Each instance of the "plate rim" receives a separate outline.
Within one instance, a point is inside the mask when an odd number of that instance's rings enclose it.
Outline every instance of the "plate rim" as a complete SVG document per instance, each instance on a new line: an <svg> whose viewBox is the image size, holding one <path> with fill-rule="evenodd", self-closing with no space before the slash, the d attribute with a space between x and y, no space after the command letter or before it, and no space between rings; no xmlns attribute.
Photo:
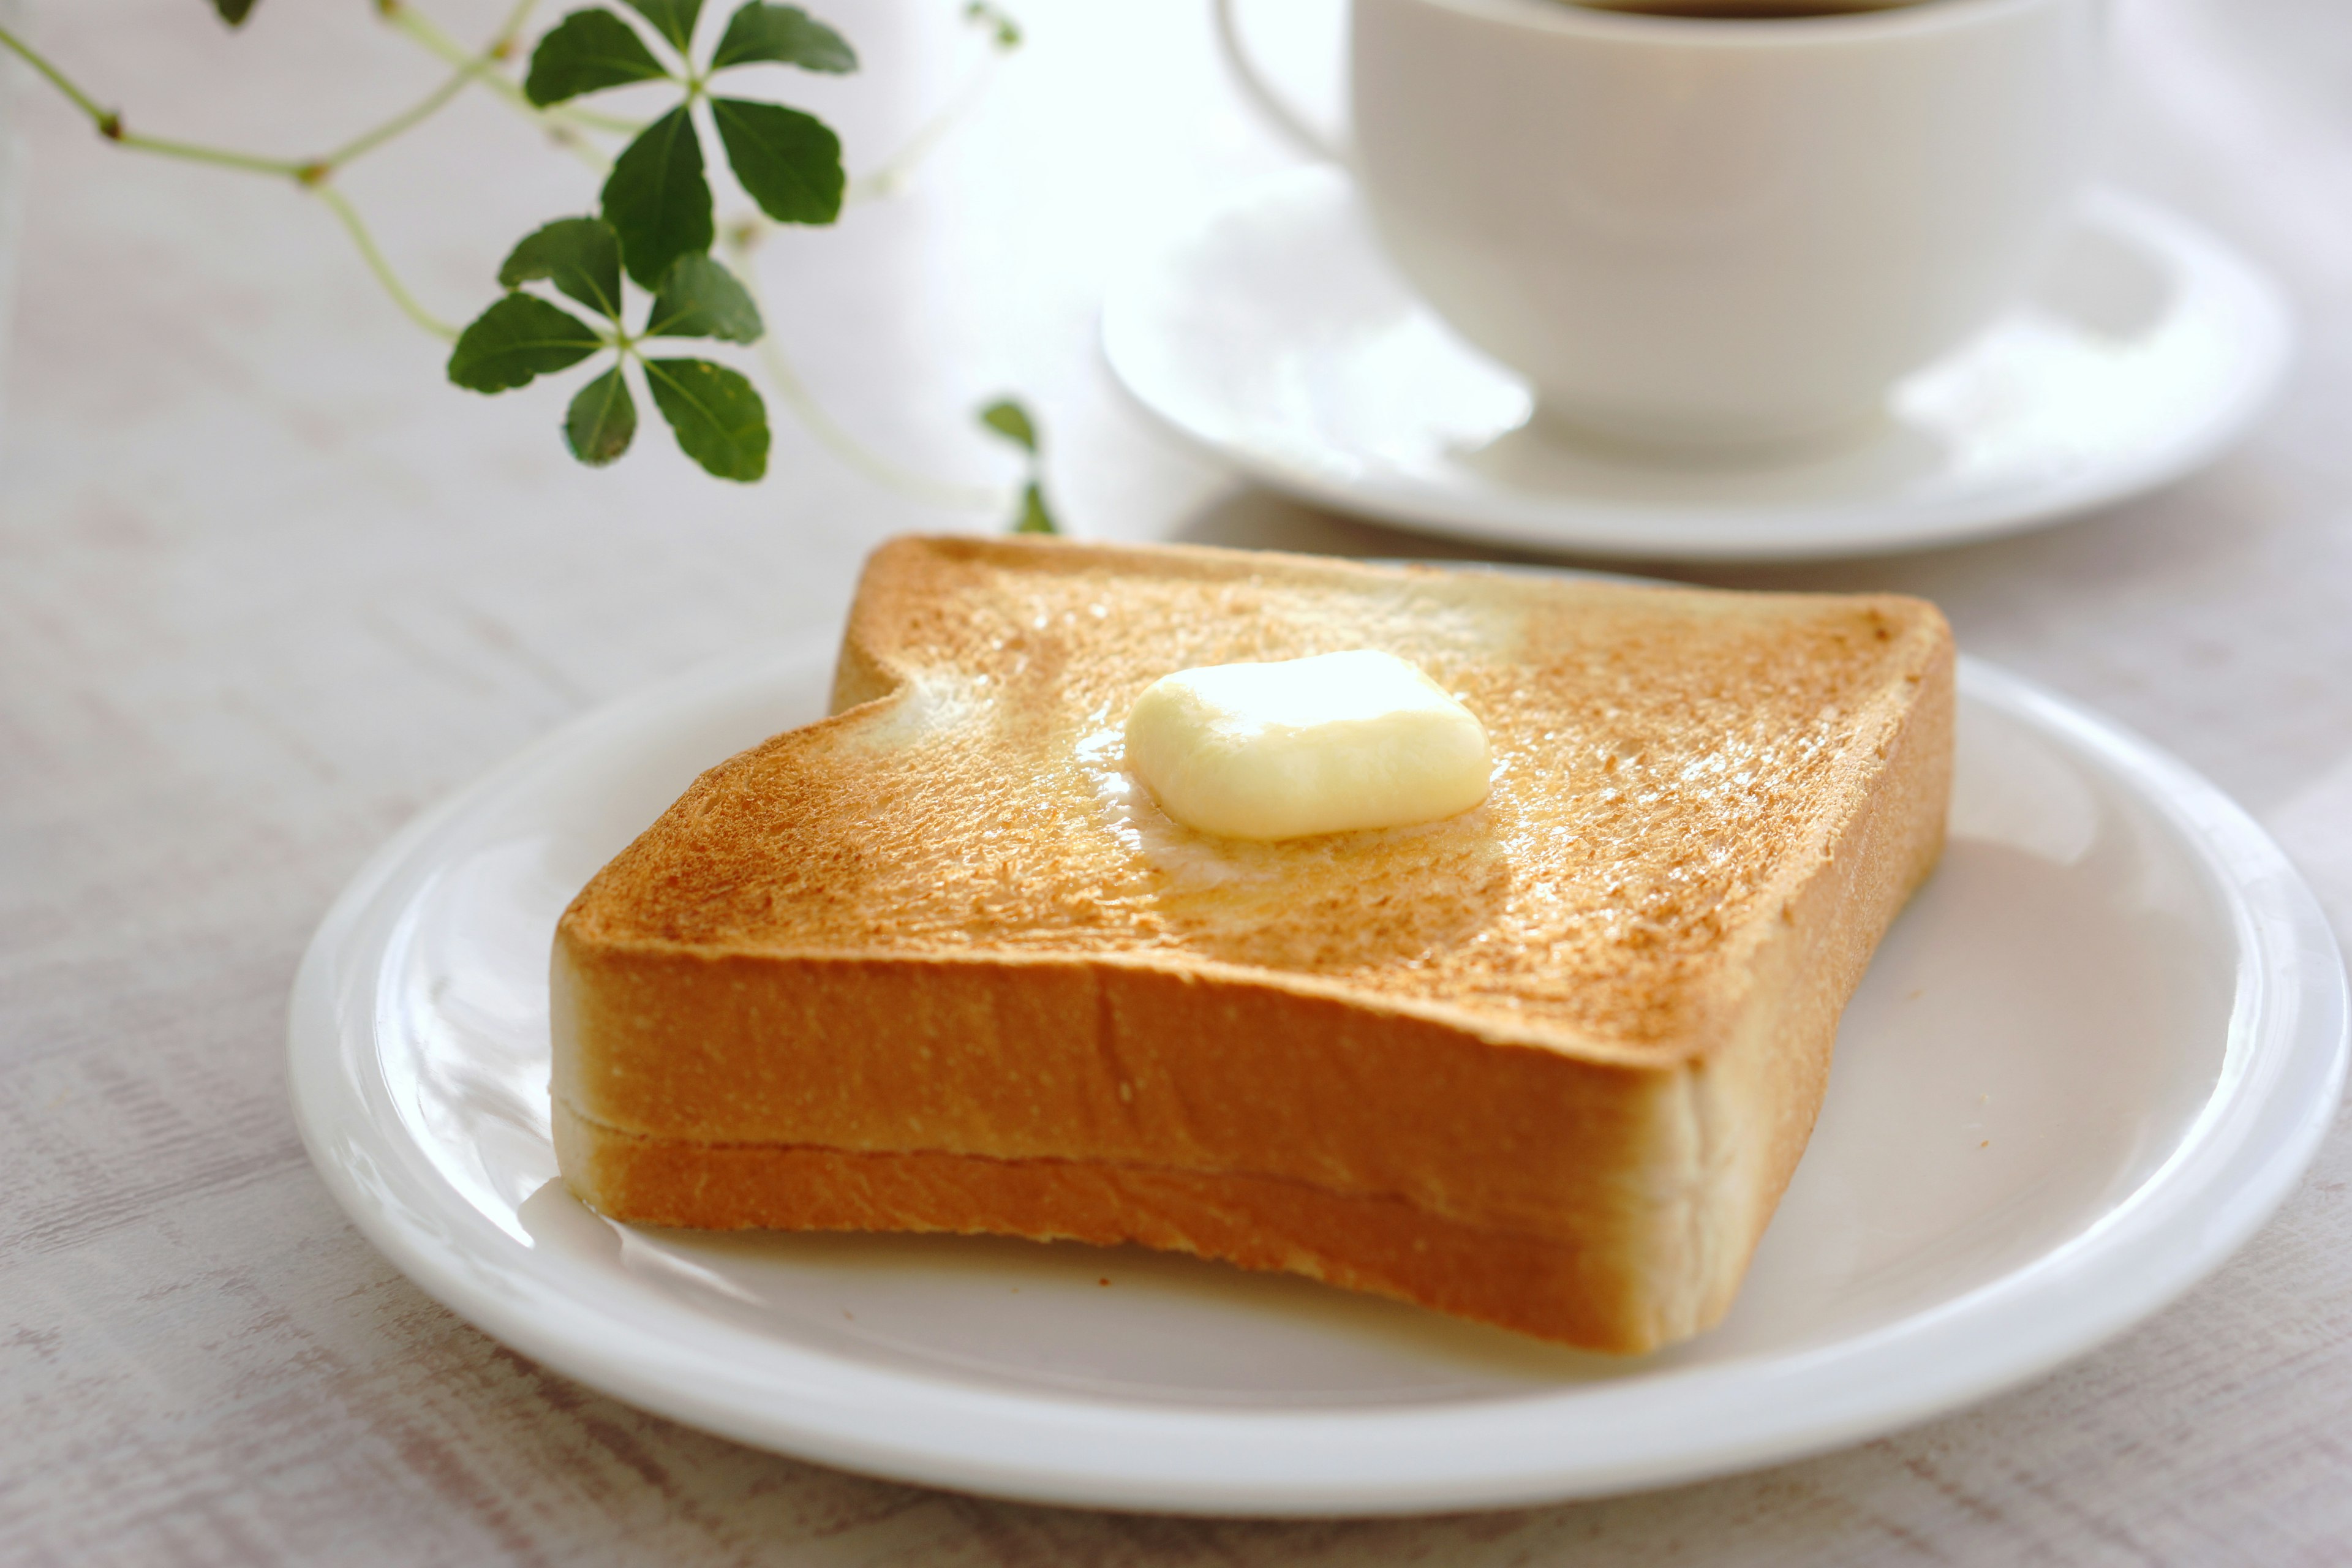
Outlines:
<svg viewBox="0 0 2352 1568"><path fill-rule="evenodd" d="M1115 385L1156 425L1260 484L1318 507L1428 534L1493 545L1619 560L1748 563L1823 560L1907 553L2047 528L2172 484L2214 461L2243 438L2275 398L2295 357L2295 313L2277 281L2235 247L2164 203L2102 183L2086 187L2074 225L2124 230L2231 305L2237 368L2189 433L2162 445L2145 443L2130 458L2060 478L2021 504L2003 504L2000 490L1896 517L1895 525L1863 526L1869 506L1666 507L1647 513L1612 503L1516 501L1514 491L1493 492L1506 505L1465 511L1463 494L1404 476L1353 485L1200 419L1160 383L1140 344L1154 339L1138 303L1214 225L1251 209L1335 189L1353 200L1339 172L1313 163L1262 176L1197 213L1190 226L1114 271L1098 315L1097 347Z"/></svg>
<svg viewBox="0 0 2352 1568"><path fill-rule="evenodd" d="M541 1288L535 1299L467 1264L467 1243L509 1248L514 1240L446 1184L391 1106L368 1007L364 1047L345 1026L354 1002L371 1000L388 936L366 940L365 924L404 883L412 906L437 840L575 754L695 700L790 678L830 648L744 649L575 718L418 816L371 857L330 909L305 953L289 1002L288 1072L296 1121L314 1164L346 1215L405 1276L466 1321L566 1375L638 1406L771 1451L903 1481L1055 1505L1232 1516L1362 1516L1534 1505L1689 1482L1821 1453L1917 1423L2028 1381L2146 1320L2223 1264L2293 1192L2333 1121L2351 1054L2343 954L2314 896L2264 831L2214 785L2143 740L2036 684L1964 656L1961 699L1988 702L2085 752L2135 793L2193 847L2232 914L2241 972L2222 1079L2261 1068L2264 1084L2217 1091L2166 1161L2092 1228L1975 1290L1845 1342L1618 1384L1447 1405L1289 1409L1170 1406L990 1386L863 1365L697 1319L698 1344L614 1344L615 1319ZM1695 1440L1628 1444L1624 1434L1690 1383L1713 1383L1736 1420ZM2043 1279L2095 1244L2132 1282L2088 1303ZM1570 1405L1612 1434L1606 1462L1549 1458ZM772 1364L751 1383L723 1352L749 1344ZM2147 1194L2159 1189L2179 1212L2151 1233ZM2169 1190L2191 1158L2217 1168L2182 1194ZM1843 1369L1842 1397L1792 1398ZM1139 1468L1130 1458L1139 1443L1162 1462ZM1296 1461L1269 1471L1268 1451ZM2197 1218L2186 1247L2175 1231Z"/></svg>

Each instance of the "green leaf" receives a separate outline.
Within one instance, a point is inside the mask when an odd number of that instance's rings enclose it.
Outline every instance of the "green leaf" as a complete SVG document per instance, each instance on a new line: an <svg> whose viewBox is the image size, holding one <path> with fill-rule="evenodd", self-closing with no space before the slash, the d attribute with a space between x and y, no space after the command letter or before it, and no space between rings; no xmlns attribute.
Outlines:
<svg viewBox="0 0 2352 1568"><path fill-rule="evenodd" d="M997 48L1008 51L1019 47L1023 39L1021 28L1015 20L998 7L982 0L969 0L962 13L966 21L991 30Z"/></svg>
<svg viewBox="0 0 2352 1568"><path fill-rule="evenodd" d="M566 415L565 432L567 445L577 460L593 468L607 465L626 451L636 429L637 416L634 401L617 361L608 372L589 383L573 399Z"/></svg>
<svg viewBox="0 0 2352 1568"><path fill-rule="evenodd" d="M682 56L687 56L703 0L625 0L630 6L652 24L658 34L673 45Z"/></svg>
<svg viewBox="0 0 2352 1568"><path fill-rule="evenodd" d="M511 292L488 308L458 338L447 366L448 378L455 384L478 392L494 393L528 384L536 375L569 367L604 346L595 331L570 312L537 297Z"/></svg>
<svg viewBox="0 0 2352 1568"><path fill-rule="evenodd" d="M747 379L730 369L696 359L646 360L647 381L657 407L671 426L682 449L709 473L720 478L747 482L759 479L765 473L770 437L763 402Z"/></svg>
<svg viewBox="0 0 2352 1568"><path fill-rule="evenodd" d="M1013 529L1014 533L1057 535L1062 531L1046 507L1040 484L1034 480L1025 487L1021 513Z"/></svg>
<svg viewBox="0 0 2352 1568"><path fill-rule="evenodd" d="M252 11L256 0L214 0L215 8L222 20L232 26L241 26Z"/></svg>
<svg viewBox="0 0 2352 1568"><path fill-rule="evenodd" d="M622 299L620 243L612 226L600 218L585 217L553 221L520 241L502 265L497 278L500 285L511 290L528 281L549 279L560 292L618 321Z"/></svg>
<svg viewBox="0 0 2352 1568"><path fill-rule="evenodd" d="M854 50L839 34L795 6L749 0L732 15L711 60L711 70L758 62L775 62L797 66L812 71L838 74L855 71L858 64Z"/></svg>
<svg viewBox="0 0 2352 1568"><path fill-rule="evenodd" d="M618 234L629 277L651 289L678 256L706 252L715 237L711 193L705 178L702 148L685 105L681 105L644 130L620 154L602 191L602 215Z"/></svg>
<svg viewBox="0 0 2352 1568"><path fill-rule="evenodd" d="M757 305L743 284L710 256L698 254L680 257L664 276L647 321L646 335L678 338L712 338L743 343L755 342L764 331Z"/></svg>
<svg viewBox="0 0 2352 1568"><path fill-rule="evenodd" d="M983 425L1033 455L1037 453L1039 445L1034 424L1024 407L1015 400L1006 398L996 401L981 411L979 417Z"/></svg>
<svg viewBox="0 0 2352 1568"><path fill-rule="evenodd" d="M774 104L714 97L709 103L730 164L740 182L767 216L781 222L819 225L833 223L838 216L845 183L837 136L814 117Z"/></svg>
<svg viewBox="0 0 2352 1568"><path fill-rule="evenodd" d="M573 11L541 38L533 52L523 91L531 103L543 107L588 92L668 76L632 27L613 13L600 8Z"/></svg>

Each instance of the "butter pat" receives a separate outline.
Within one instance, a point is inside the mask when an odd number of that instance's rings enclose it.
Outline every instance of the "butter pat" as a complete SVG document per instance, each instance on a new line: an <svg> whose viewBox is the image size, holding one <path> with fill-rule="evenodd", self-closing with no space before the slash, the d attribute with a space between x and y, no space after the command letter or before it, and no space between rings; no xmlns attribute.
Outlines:
<svg viewBox="0 0 2352 1568"><path fill-rule="evenodd" d="M1224 665L1187 670L1159 679L1137 700L1124 729L1127 763L1171 817L1197 830L1239 839L1275 840L1349 830L1412 825L1450 816L1475 806L1487 796L1493 761L1489 740L1479 720L1413 664L1381 651L1356 650L1282 662Z"/></svg>

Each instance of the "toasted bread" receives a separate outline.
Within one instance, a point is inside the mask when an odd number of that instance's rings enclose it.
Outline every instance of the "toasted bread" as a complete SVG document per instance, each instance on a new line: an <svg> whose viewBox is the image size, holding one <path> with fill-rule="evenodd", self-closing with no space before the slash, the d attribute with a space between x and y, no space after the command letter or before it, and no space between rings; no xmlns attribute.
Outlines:
<svg viewBox="0 0 2352 1568"><path fill-rule="evenodd" d="M983 1232L1171 1248L1372 1290L1570 1344L1632 1353L1692 1335L1723 1314L1807 1140L1822 1095L1838 1017L1880 936L1940 853L1952 749L1953 650L1942 616L1910 598L1733 594L1209 550L1000 540L903 539L873 555L850 615L830 716L717 765L589 884L561 920L553 961L556 1146L570 1189L611 1218L676 1226ZM1120 768L1118 731L1137 693L1173 669L1368 647L1414 660L1484 721L1497 760L1487 802L1437 824L1271 843L1216 840L1171 823Z"/></svg>

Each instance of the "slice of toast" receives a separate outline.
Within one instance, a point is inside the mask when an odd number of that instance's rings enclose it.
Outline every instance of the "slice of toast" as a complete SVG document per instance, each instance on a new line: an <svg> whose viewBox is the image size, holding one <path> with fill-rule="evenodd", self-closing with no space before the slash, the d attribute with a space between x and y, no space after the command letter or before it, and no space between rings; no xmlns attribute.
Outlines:
<svg viewBox="0 0 2352 1568"><path fill-rule="evenodd" d="M871 558L850 616L830 716L719 764L591 882L561 920L553 956L556 1149L570 1189L611 1218L684 1226L987 1232L1177 1249L1380 1292L1577 1346L1639 1352L1699 1331L1726 1311L1818 1113L1838 1017L1882 933L1940 852L1952 751L1953 650L1943 617L1915 599L1716 593L1202 549L908 538ZM1482 719L1497 759L1486 804L1439 823L1268 844L1214 839L1171 823L1121 768L1119 731L1134 697L1173 669L1359 648L1383 648L1419 664Z"/></svg>

